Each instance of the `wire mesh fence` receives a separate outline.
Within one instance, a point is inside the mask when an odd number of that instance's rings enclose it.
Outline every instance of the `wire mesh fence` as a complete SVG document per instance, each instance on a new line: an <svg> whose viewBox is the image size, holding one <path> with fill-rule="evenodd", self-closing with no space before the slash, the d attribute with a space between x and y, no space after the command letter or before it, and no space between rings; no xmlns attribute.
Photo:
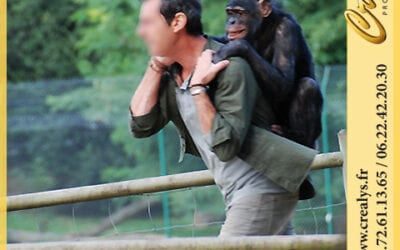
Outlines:
<svg viewBox="0 0 400 250"><path fill-rule="evenodd" d="M131 198L131 202L122 209L118 209L113 199L99 202L88 202L95 206L102 206L105 210L88 216L86 208L79 206L82 204L65 205L53 208L44 208L9 213L9 229L8 234L9 242L39 242L69 240L81 240L93 238L100 239L144 239L171 237L192 237L217 236L224 221L224 206L215 187L209 186L168 192L169 200L182 199L182 195L192 201L183 207L173 209L170 220L170 224L166 225L163 219L161 193ZM326 208L331 207L334 212L333 219L335 226L335 233L344 233L346 202L334 204L328 206L324 205L318 206L318 202L312 200L299 202L293 222L294 227L297 234L327 234ZM200 204L202 200L196 197L206 193L215 193L215 202L209 202L205 204ZM59 210L70 211L60 214ZM129 208L131 213L123 213ZM174 210L183 210L178 213Z"/></svg>

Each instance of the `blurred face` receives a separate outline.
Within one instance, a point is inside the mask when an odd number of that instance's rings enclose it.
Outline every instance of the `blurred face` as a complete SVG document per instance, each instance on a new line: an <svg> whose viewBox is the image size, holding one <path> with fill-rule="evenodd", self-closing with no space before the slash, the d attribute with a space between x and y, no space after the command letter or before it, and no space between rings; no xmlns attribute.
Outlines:
<svg viewBox="0 0 400 250"><path fill-rule="evenodd" d="M149 51L150 55L155 56L167 56L173 47L176 37L171 26L169 26L164 17L160 12L161 0L148 0L143 2L139 19L139 23L138 27L137 32L146 45Z"/></svg>

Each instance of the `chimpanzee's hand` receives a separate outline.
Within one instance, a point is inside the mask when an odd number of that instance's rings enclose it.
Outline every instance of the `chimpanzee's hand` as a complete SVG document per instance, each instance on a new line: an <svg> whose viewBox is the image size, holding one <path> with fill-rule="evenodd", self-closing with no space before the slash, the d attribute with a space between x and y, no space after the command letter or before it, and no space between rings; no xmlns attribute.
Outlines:
<svg viewBox="0 0 400 250"><path fill-rule="evenodd" d="M281 136L285 135L284 134L282 126L276 124L272 124L274 125L270 125L272 126L270 127L272 132Z"/></svg>
<svg viewBox="0 0 400 250"><path fill-rule="evenodd" d="M213 63L216 63L227 59L231 57L235 57L236 56L246 58L250 45L249 44L246 40L242 39L237 39L229 42L221 47L213 56Z"/></svg>

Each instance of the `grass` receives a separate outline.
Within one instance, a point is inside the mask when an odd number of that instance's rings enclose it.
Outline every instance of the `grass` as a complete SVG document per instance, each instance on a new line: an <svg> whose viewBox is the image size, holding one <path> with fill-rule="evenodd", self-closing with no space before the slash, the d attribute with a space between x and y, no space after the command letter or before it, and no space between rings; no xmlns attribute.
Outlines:
<svg viewBox="0 0 400 250"><path fill-rule="evenodd" d="M52 214L44 213L39 214L39 213L28 211L22 212L14 212L8 213L7 218L7 226L8 230L15 230L28 231L42 233L46 232L51 233L62 235L70 234L77 231L81 231L85 230L94 226L98 223L99 219L89 218L83 218L75 219L71 216L56 216Z"/></svg>
<svg viewBox="0 0 400 250"><path fill-rule="evenodd" d="M75 234L96 227L105 217L98 218L82 217L74 218L70 216L57 215L52 213L41 213L29 211L23 211L21 212L13 212L8 214L8 230L14 230L31 232L36 233L50 233L60 235L60 237ZM104 237L120 235L138 234L149 235L157 235L164 236L165 232L162 218L157 217L152 220L148 218L136 218L128 220L116 225L116 229L112 228L103 233L100 237ZM220 225L198 226L192 226L193 220L190 218L171 218L171 236L174 237L211 236L217 236L220 229Z"/></svg>
<svg viewBox="0 0 400 250"><path fill-rule="evenodd" d="M193 222L191 218L171 218L170 236L175 237L213 236L217 236L220 230L221 225L192 226ZM119 233L136 233L153 234L166 235L166 233L163 222L164 223L162 218L157 218L152 220L148 219L136 219L127 221L120 224L117 227ZM112 229L107 231L104 235L111 235L117 233Z"/></svg>

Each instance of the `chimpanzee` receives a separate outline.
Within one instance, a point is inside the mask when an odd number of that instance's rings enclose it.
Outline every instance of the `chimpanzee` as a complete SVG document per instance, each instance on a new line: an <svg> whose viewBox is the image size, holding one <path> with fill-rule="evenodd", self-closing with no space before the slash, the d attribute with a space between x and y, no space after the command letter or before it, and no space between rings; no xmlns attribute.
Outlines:
<svg viewBox="0 0 400 250"><path fill-rule="evenodd" d="M321 115L323 99L319 86L315 80L313 59L300 27L292 15L282 10L279 5L270 0L231 0L226 7L227 18L225 35L215 39L226 44L214 55L213 61L216 62L234 56L244 57L252 67L257 80L263 93L271 102L278 118L279 126L273 126L272 130L276 127L281 128L282 135L308 147L315 147L315 143L322 130L321 123ZM300 199L308 199L315 195L314 190L308 179L300 187Z"/></svg>

